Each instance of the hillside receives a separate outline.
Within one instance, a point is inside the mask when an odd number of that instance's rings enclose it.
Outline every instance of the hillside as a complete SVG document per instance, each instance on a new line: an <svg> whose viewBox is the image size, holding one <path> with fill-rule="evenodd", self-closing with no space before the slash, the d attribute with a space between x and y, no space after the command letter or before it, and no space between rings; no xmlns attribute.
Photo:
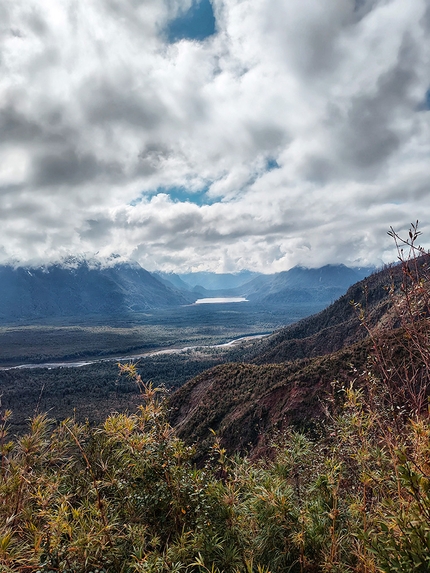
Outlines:
<svg viewBox="0 0 430 573"><path fill-rule="evenodd" d="M250 300L275 304L281 304L289 300L307 300L313 298L317 300L335 300L345 292L347 288L371 273L375 269L365 268L350 268L343 265L326 265L319 268L308 268L297 266L285 271L271 275L262 275L243 285L240 289Z"/></svg>
<svg viewBox="0 0 430 573"><path fill-rule="evenodd" d="M284 430L291 425L303 429L322 418L325 411L324 400L333 393L332 383L336 379L336 391L349 384L353 374L351 363L358 369L365 365L369 351L369 343L360 343L344 350L322 357L278 364L262 364L234 363L221 365L199 375L177 391L170 400L170 420L183 440L198 444L198 452L204 452L213 439L210 430L214 430L221 439L223 446L230 452L251 450L253 454L264 453L278 430Z"/></svg>
<svg viewBox="0 0 430 573"><path fill-rule="evenodd" d="M283 362L305 357L309 358L335 352L349 345L364 339L368 335L359 319L359 311L353 302L365 310L369 327L375 327L383 318L388 319L391 302L386 289L394 282L398 285L402 276L400 267L390 267L382 271L375 273L351 286L345 293L332 304L317 314L303 319L296 323L281 329L268 339L263 342L246 358L259 364L275 362Z"/></svg>
<svg viewBox="0 0 430 573"><path fill-rule="evenodd" d="M297 266L285 271L270 275L260 275L237 289L237 293L247 297L251 301L273 306L281 306L292 303L315 302L329 304L345 293L347 288L370 274L375 269L365 268L350 268L343 265L326 265L319 268L308 268Z"/></svg>
<svg viewBox="0 0 430 573"><path fill-rule="evenodd" d="M166 573L304 573L353 572L358 573L429 572L428 538L430 511L428 468L428 440L430 432L429 417L393 416L384 404L374 403L357 391L349 391L343 413L322 432L311 437L289 430L277 435L264 460L229 455L213 435L210 454L203 467L196 467L193 449L183 442L166 420L165 404L153 388L145 385L133 366L121 366L122 377L143 388L135 414L111 414L95 427L72 418L56 423L43 414L33 416L20 440L8 440L10 412L0 412L0 429L2 461L0 475L0 570L5 573L40 572L123 573L132 571Z"/></svg>
<svg viewBox="0 0 430 573"><path fill-rule="evenodd" d="M378 272L350 288L347 293L324 311L281 330L235 357L240 363L221 365L188 382L171 397L171 423L177 427L180 436L189 441L195 440L201 449L210 438L210 429L216 430L228 451L252 449L255 453L264 448L273 433L292 424L301 427L314 425L324 414L323 400L333 391L334 380L337 389L348 386L358 376L357 372L365 370L372 344L359 316L359 309L351 304L352 300L366 308L366 325L378 337L380 332L385 341L392 340L392 347L399 349L391 355L402 357L403 345L399 319L387 286L394 284L397 291L403 276L402 267L398 266Z"/></svg>

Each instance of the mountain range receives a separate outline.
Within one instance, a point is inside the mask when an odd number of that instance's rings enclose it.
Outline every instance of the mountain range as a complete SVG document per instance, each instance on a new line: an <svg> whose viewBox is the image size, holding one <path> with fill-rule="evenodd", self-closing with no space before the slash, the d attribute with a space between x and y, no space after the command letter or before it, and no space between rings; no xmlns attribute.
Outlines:
<svg viewBox="0 0 430 573"><path fill-rule="evenodd" d="M260 273L243 270L236 273L217 273L201 271L182 273L157 273L163 278L174 284L179 288L192 289L203 289L211 291L216 291L234 289L242 286L258 276L262 276Z"/></svg>
<svg viewBox="0 0 430 573"><path fill-rule="evenodd" d="M324 303L332 302L342 295L348 287L372 273L375 268L350 268L342 265L326 265L320 268L307 268L300 266L293 267L292 269L271 275L261 275L237 288L236 293L241 296L245 296L251 301L263 304L278 305L294 302L303 302L320 301Z"/></svg>
<svg viewBox="0 0 430 573"><path fill-rule="evenodd" d="M207 297L233 296L246 298L252 302L269 306L283 305L293 303L320 302L328 304L343 294L349 286L375 271L375 267L357 267L351 268L341 265L326 265L320 268L309 268L297 266L289 270L273 274L262 274L245 271L236 274L228 273L220 274L201 272L181 274L167 273L156 273L157 277L181 290L187 290L196 294Z"/></svg>
<svg viewBox="0 0 430 573"><path fill-rule="evenodd" d="M167 286L137 264L127 263L119 263L109 267L94 266L85 261L81 261L74 266L57 264L36 268L0 266L0 319L3 323L30 320L63 317L79 317L84 321L87 316L96 315L109 316L143 312L153 309L188 304L194 300L184 291L178 291L173 285Z"/></svg>
<svg viewBox="0 0 430 573"><path fill-rule="evenodd" d="M6 324L27 321L47 320L65 317L74 317L84 322L87 317L98 316L108 318L114 316L128 316L139 313L191 304L199 298L231 296L244 297L254 304L273 308L297 304L309 305L308 314L315 310L315 305L325 306L343 294L347 287L369 273L371 269L352 269L342 265L328 265L319 269L294 268L287 271L271 275L263 275L247 271L235 274L193 273L178 275L167 273L150 273L135 262L118 262L106 267L96 260L68 259L60 263L36 267L29 267L6 265L0 266L0 322Z"/></svg>

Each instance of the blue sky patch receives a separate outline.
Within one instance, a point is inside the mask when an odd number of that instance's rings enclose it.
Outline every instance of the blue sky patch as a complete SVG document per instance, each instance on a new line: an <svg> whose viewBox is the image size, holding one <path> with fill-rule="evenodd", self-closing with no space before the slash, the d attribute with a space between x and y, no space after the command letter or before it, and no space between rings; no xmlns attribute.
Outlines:
<svg viewBox="0 0 430 573"><path fill-rule="evenodd" d="M142 193L140 197L134 200L130 204L131 206L135 206L141 202L144 197L150 199L159 194L167 194L173 202L187 202L195 204L199 206L210 205L218 201L216 199L212 199L207 196L207 192L210 187L205 187L199 191L191 192L184 187L158 187L155 191Z"/></svg>
<svg viewBox="0 0 430 573"><path fill-rule="evenodd" d="M272 159L268 159L266 163L266 170L269 171L273 170L274 169L278 169L279 167L279 165L275 159L271 158Z"/></svg>
<svg viewBox="0 0 430 573"><path fill-rule="evenodd" d="M417 111L429 111L430 109L430 87L426 92L424 98L421 103L417 106Z"/></svg>
<svg viewBox="0 0 430 573"><path fill-rule="evenodd" d="M184 14L173 20L168 24L167 31L168 42L172 43L184 39L201 41L216 33L215 20L212 5L210 0L193 0L191 8Z"/></svg>

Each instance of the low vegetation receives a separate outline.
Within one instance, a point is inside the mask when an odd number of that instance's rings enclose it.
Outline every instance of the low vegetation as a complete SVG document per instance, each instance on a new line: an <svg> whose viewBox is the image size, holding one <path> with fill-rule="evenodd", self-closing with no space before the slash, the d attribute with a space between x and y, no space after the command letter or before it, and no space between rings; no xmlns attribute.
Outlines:
<svg viewBox="0 0 430 573"><path fill-rule="evenodd" d="M196 467L194 448L181 440L169 423L164 395L144 382L133 364L120 366L121 373L141 388L141 402L135 414L114 414L96 427L69 418L57 425L43 415L34 416L26 433L13 441L7 434L11 413L4 410L0 427L0 571L5 572L101 572L272 573L427 573L430 569L430 420L428 403L430 358L430 285L427 272L428 258L415 244L419 233L414 226L404 246L411 251L405 256L397 234L403 279L400 288L390 290L392 317L390 336L368 324L365 308L356 303L356 311L369 335L369 361L356 371L351 383L333 379L324 403L325 421L309 435L286 428L273 438L264 458L229 455L215 433L205 459Z"/></svg>
<svg viewBox="0 0 430 573"><path fill-rule="evenodd" d="M134 382L124 377L119 377L117 363L113 361L105 361L81 367L45 368L0 370L0 390L2 406L13 411L13 416L10 421L10 432L22 434L28 427L27 421L37 412L47 412L53 420L60 421L72 415L79 423L88 420L92 425L101 424L111 412L134 412L140 402L139 390ZM172 391L180 387L189 379L223 361L227 350L219 349L195 349L183 353L161 354L142 358L135 363L144 383L150 382L167 390Z"/></svg>
<svg viewBox="0 0 430 573"><path fill-rule="evenodd" d="M193 450L178 439L166 420L165 403L149 385L143 389L142 402L135 415L110 415L100 427L79 424L70 418L56 427L42 414L32 419L29 431L15 442L7 440L7 423L10 412L4 412L0 432L2 462L0 472L0 561L3 572L18 571L122 572L142 571L309 572L428 572L430 565L430 426L428 416L416 413L412 418L387 408L387 396L376 392L377 381L369 374L371 394L352 388L346 389L343 413L333 419L324 436L315 441L295 432L284 433L273 446L272 459L255 461L226 455L216 438L205 466L197 470L192 463ZM133 367L123 366L123 371L139 379Z"/></svg>

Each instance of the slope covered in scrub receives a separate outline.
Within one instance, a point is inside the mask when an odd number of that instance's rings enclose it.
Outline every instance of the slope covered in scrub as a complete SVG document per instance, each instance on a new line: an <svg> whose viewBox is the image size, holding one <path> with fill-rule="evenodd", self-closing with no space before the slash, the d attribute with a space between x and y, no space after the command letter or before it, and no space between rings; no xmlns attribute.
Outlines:
<svg viewBox="0 0 430 573"><path fill-rule="evenodd" d="M170 420L184 439L203 445L210 437L211 430L217 431L224 446L230 451L247 449L254 452L264 451L264 445L272 434L291 425L302 428L315 426L325 415L324 398L334 392L342 392L352 383L360 383L360 377L372 367L371 350L377 356L379 363L376 368L376 376L387 377L385 362L390 361L392 383L401 388L410 368L426 369L423 351L413 351L410 343L412 323L414 330L413 337L426 339L428 312L427 254L419 252L417 256L396 266L387 268L352 286L344 296L322 312L283 329L247 350L240 363L220 365L188 382L170 398L171 411Z"/></svg>

